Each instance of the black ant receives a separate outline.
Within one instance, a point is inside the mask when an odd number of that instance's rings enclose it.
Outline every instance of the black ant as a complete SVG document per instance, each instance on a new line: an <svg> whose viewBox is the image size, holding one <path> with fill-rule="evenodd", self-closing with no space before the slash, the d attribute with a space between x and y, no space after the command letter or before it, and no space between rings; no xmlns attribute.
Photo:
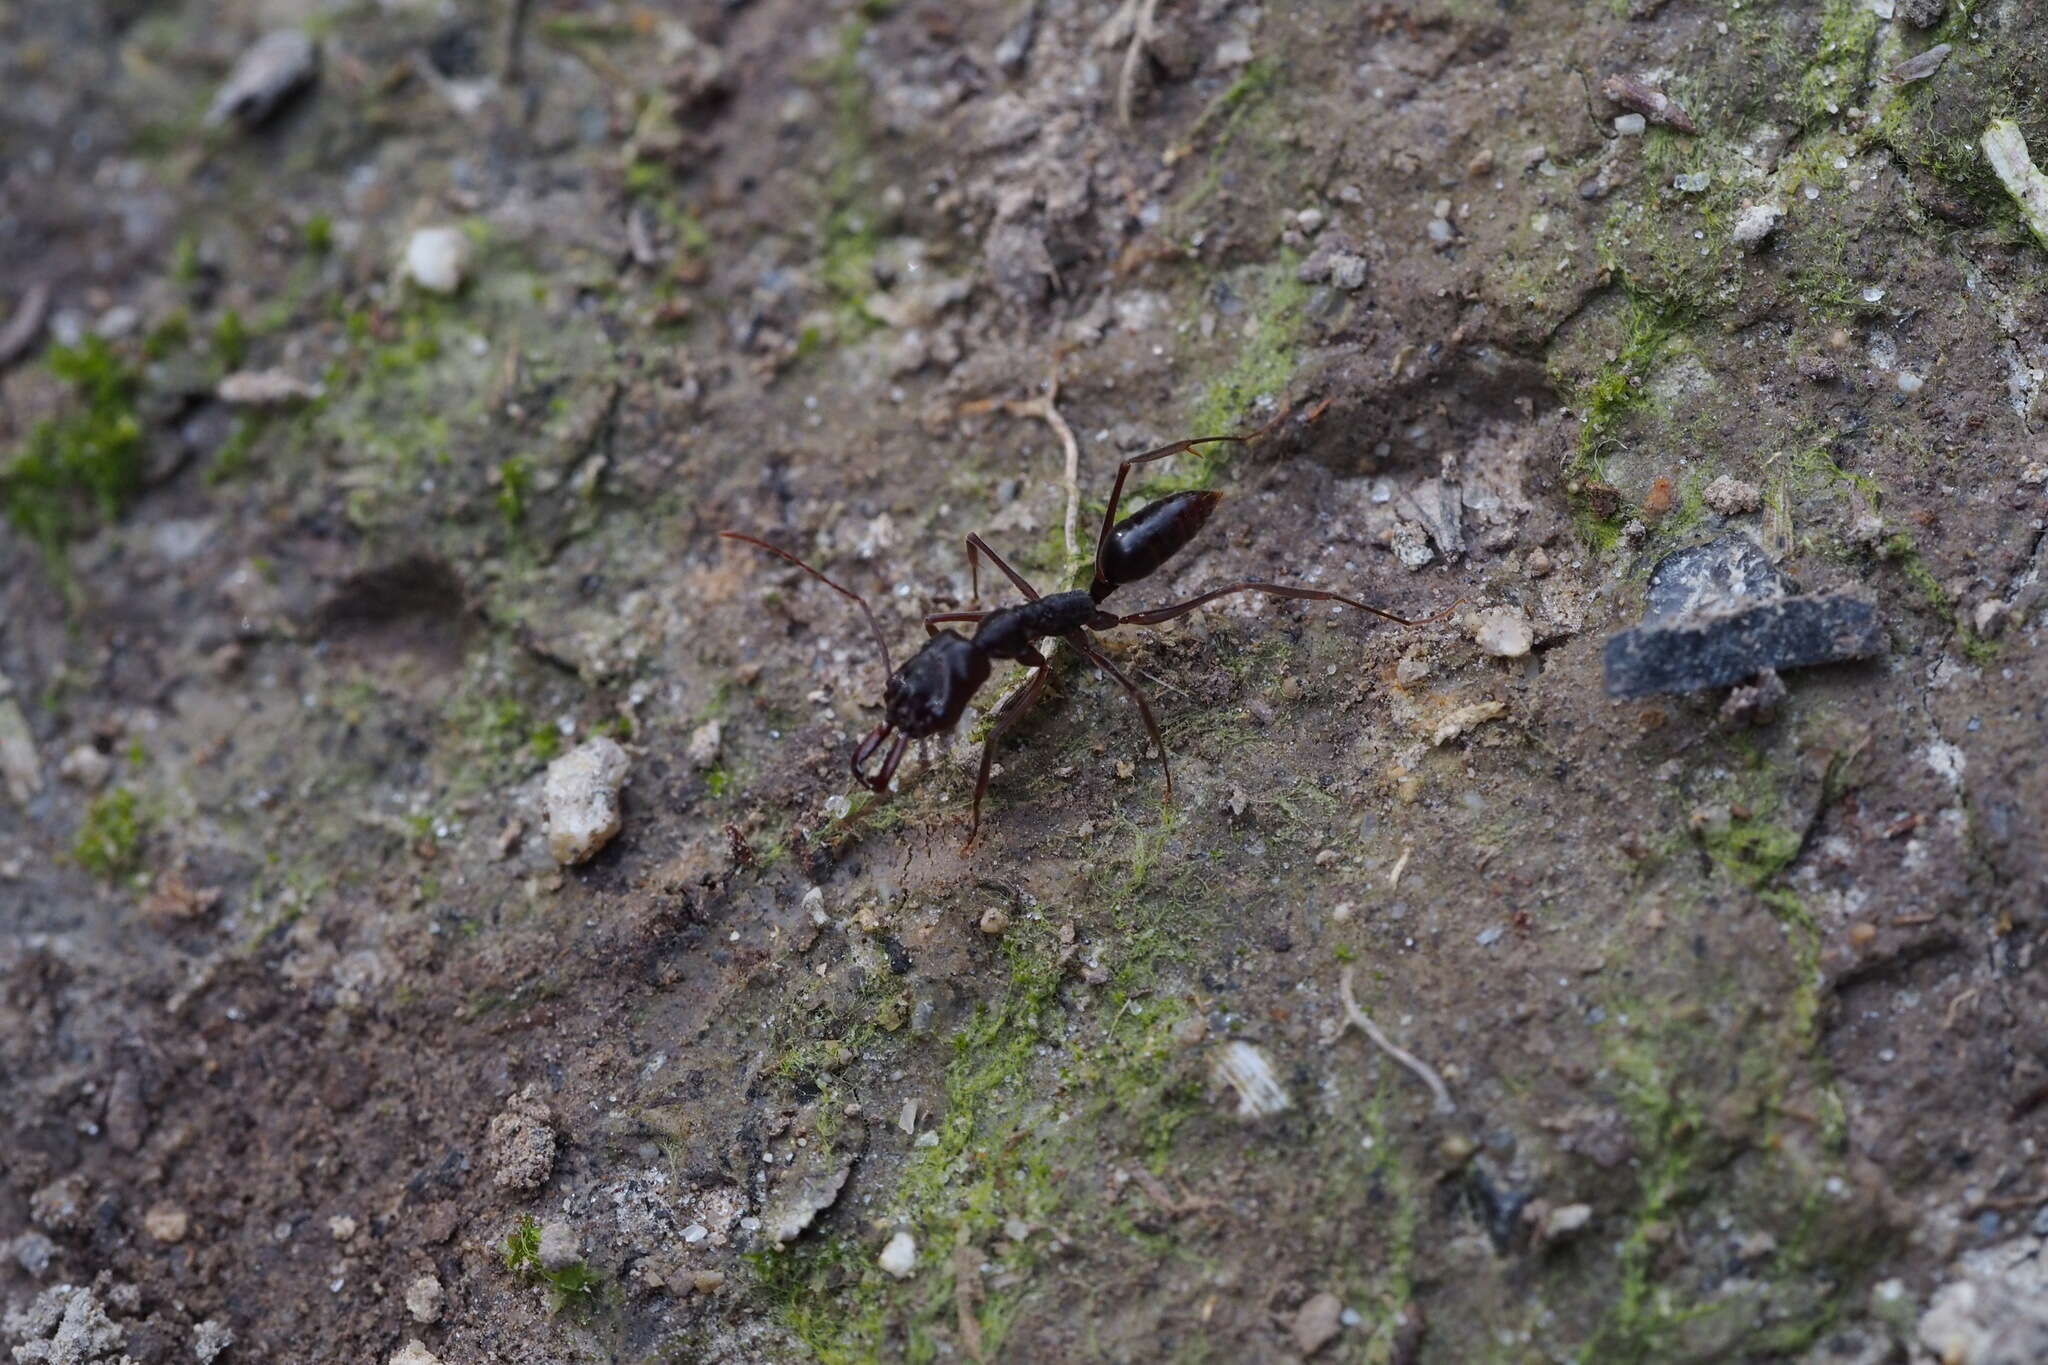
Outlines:
<svg viewBox="0 0 2048 1365"><path fill-rule="evenodd" d="M874 634L889 675L884 694L884 719L853 750L850 769L862 785L878 793L887 792L909 741L952 730L998 660L1018 662L1034 670L1027 684L998 704L986 739L973 799L968 844L973 842L997 744L1044 690L1051 668L1035 642L1056 636L1115 680L1136 704L1162 764L1168 798L1173 790L1162 736L1146 696L1092 641L1090 632L1171 621L1225 595L1251 590L1283 598L1337 602L1407 627L1440 620L1452 609L1414 621L1335 592L1249 580L1238 581L1180 602L1121 616L1100 606L1112 592L1150 576L1200 532L1223 495L1214 491L1182 491L1152 502L1119 522L1115 516L1131 469L1212 443L1249 441L1246 435L1189 438L1124 460L1119 467L1098 537L1091 588L1043 596L977 534L969 532L966 541L974 598L978 600L979 557L985 555L1028 600L1020 604L985 610L940 612L924 616L929 641L899 669L893 668L882 628L864 599L783 549L738 531L721 531L722 537L751 544L785 560L859 605ZM978 622L971 638L938 626L947 622ZM888 747L872 776L865 767L885 743Z"/></svg>

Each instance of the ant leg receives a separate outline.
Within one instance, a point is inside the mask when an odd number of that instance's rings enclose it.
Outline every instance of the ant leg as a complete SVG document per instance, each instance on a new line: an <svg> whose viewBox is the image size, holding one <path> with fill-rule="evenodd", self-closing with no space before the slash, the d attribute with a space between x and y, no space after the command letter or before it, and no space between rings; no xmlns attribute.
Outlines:
<svg viewBox="0 0 2048 1365"><path fill-rule="evenodd" d="M971 808L970 830L962 851L971 847L978 832L980 804L990 782L994 754L999 741L1041 694L1050 672L1049 666L1041 659L1030 680L1024 688L1010 696L997 708L991 728L985 742Z"/></svg>
<svg viewBox="0 0 2048 1365"><path fill-rule="evenodd" d="M934 613L928 614L922 619L929 636L937 633L935 627L937 623L952 622L978 622L992 613L984 611L969 611Z"/></svg>
<svg viewBox="0 0 2048 1365"><path fill-rule="evenodd" d="M1061 638L1120 684L1138 708L1162 765L1166 794L1170 798L1173 790L1169 761L1161 732L1144 693L1106 654L1092 645L1083 632L1077 631Z"/></svg>
<svg viewBox="0 0 2048 1365"><path fill-rule="evenodd" d="M969 533L966 538L972 588L974 599L978 601L978 555L986 555L1028 600L1037 600L1040 594L977 533Z"/></svg>
<svg viewBox="0 0 2048 1365"><path fill-rule="evenodd" d="M1244 591L1256 591L1283 598L1337 602L1404 626L1415 626L1445 619L1464 599L1459 599L1440 612L1420 618L1410 619L1335 592L1246 580L1209 591L1182 602L1122 616L1118 625L1156 625L1180 617L1217 598Z"/></svg>

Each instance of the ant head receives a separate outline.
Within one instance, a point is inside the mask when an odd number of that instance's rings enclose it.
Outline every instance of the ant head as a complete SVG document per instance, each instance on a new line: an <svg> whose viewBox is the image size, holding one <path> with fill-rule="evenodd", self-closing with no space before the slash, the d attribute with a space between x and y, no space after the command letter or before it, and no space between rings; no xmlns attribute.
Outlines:
<svg viewBox="0 0 2048 1365"><path fill-rule="evenodd" d="M947 629L936 634L889 679L884 697L886 724L910 738L921 738L953 728L973 695L988 678L991 666L988 654L957 633Z"/></svg>
<svg viewBox="0 0 2048 1365"><path fill-rule="evenodd" d="M923 648L890 677L884 694L885 718L854 750L850 768L858 781L877 793L887 790L909 741L951 729L958 721L972 695L987 679L991 664L986 653L952 630L936 633ZM867 763L887 743L887 750L872 774L867 771Z"/></svg>

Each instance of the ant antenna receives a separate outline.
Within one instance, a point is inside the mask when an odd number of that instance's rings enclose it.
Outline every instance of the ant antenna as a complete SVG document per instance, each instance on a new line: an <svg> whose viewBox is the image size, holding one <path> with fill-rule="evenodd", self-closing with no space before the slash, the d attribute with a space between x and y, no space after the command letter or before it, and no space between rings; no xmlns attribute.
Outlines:
<svg viewBox="0 0 2048 1365"><path fill-rule="evenodd" d="M886 676L893 676L895 672L884 634L875 615L863 597L830 578L787 551L750 535L730 530L718 533L723 538L745 542L785 560L852 601L860 608L875 638L882 657Z"/></svg>

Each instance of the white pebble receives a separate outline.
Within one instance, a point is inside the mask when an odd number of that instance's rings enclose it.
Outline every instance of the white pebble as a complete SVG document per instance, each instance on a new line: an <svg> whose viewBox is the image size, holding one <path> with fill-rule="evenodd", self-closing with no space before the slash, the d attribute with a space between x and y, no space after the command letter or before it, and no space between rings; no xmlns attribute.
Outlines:
<svg viewBox="0 0 2048 1365"><path fill-rule="evenodd" d="M688 742L687 757L693 767L701 770L710 768L717 762L722 744L722 728L720 722L714 719L706 722L694 730Z"/></svg>
<svg viewBox="0 0 2048 1365"><path fill-rule="evenodd" d="M548 815L550 852L559 864L571 865L585 861L609 843L623 825L619 795L631 763L621 746L609 738L598 738L579 747L549 764L545 787L545 803Z"/></svg>
<svg viewBox="0 0 2048 1365"><path fill-rule="evenodd" d="M1775 204L1766 202L1750 205L1744 209L1732 230L1731 237L1736 244L1753 249L1757 248L1772 234L1783 215L1783 210Z"/></svg>
<svg viewBox="0 0 2048 1365"><path fill-rule="evenodd" d="M1614 121L1614 127L1617 134L1624 136L1640 136L1645 133L1647 125L1646 117L1638 113L1632 113L1617 116Z"/></svg>
<svg viewBox="0 0 2048 1365"><path fill-rule="evenodd" d="M405 252L405 269L409 277L424 289L441 294L452 294L461 287L470 261L470 243L459 228L440 226L419 229L412 234Z"/></svg>
<svg viewBox="0 0 2048 1365"><path fill-rule="evenodd" d="M1225 1044L1217 1050L1212 1069L1216 1080L1236 1092L1239 1098L1238 1116L1244 1118L1259 1118L1286 1111L1292 1103L1271 1062L1256 1046L1240 1039Z"/></svg>
<svg viewBox="0 0 2048 1365"><path fill-rule="evenodd" d="M899 1279L906 1278L915 1270L917 1252L916 1241L908 1231L897 1231L884 1247L878 1258L878 1265L886 1272Z"/></svg>
<svg viewBox="0 0 2048 1365"><path fill-rule="evenodd" d="M418 1276L408 1284L404 1294L404 1301L408 1313L416 1322L427 1323L438 1321L442 1314L444 1289L436 1275L429 1273Z"/></svg>
<svg viewBox="0 0 2048 1365"><path fill-rule="evenodd" d="M1909 395L1918 393L1924 386L1925 382L1924 378L1914 373L1901 371L1896 378L1896 385L1901 393Z"/></svg>
<svg viewBox="0 0 2048 1365"><path fill-rule="evenodd" d="M1513 658L1528 655L1533 643L1533 630L1525 613L1517 607L1493 607L1474 613L1471 624L1472 637L1483 651L1496 657Z"/></svg>

